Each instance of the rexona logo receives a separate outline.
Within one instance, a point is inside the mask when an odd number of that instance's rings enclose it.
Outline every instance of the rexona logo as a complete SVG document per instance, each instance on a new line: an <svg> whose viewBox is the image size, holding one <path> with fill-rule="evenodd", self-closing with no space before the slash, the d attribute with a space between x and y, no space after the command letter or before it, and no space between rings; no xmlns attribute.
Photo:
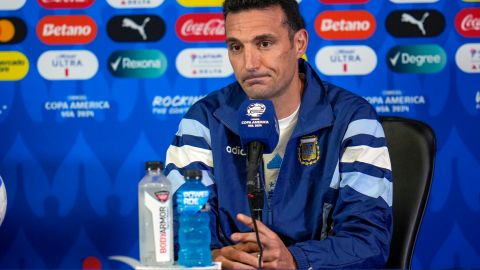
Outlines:
<svg viewBox="0 0 480 270"><path fill-rule="evenodd" d="M20 80L25 77L28 72L29 68L29 64L28 60L26 56L20 52L16 51L4 51L0 53L0 81L15 81Z"/></svg>
<svg viewBox="0 0 480 270"><path fill-rule="evenodd" d="M456 63L459 68L464 72L469 73L480 73L480 43L468 43L461 46L457 51L455 57Z"/></svg>
<svg viewBox="0 0 480 270"><path fill-rule="evenodd" d="M369 12L362 10L354 10L350 11L326 11L319 14L315 21L315 29L318 35L323 38L329 40L335 40L342 39L346 40L363 39L367 39L375 32L376 26L375 18Z"/></svg>
<svg viewBox="0 0 480 270"><path fill-rule="evenodd" d="M182 76L189 78L204 78L227 77L233 73L233 69L228 59L228 52L226 48L200 48L196 49L186 49L180 52L176 59L176 68Z"/></svg>
<svg viewBox="0 0 480 270"><path fill-rule="evenodd" d="M148 15L114 16L108 21L107 30L108 34L112 40L121 42L156 41L160 40L165 35L165 23L159 16L150 14Z"/></svg>
<svg viewBox="0 0 480 270"><path fill-rule="evenodd" d="M175 30L178 37L182 40L188 42L220 42L225 41L225 37L224 20L222 13L194 13L181 16L177 21L175 26Z"/></svg>
<svg viewBox="0 0 480 270"><path fill-rule="evenodd" d="M441 12L430 9L426 10L395 10L388 15L386 22L387 31L392 35L396 37L429 37L436 36L443 32L445 27L445 19Z"/></svg>
<svg viewBox="0 0 480 270"><path fill-rule="evenodd" d="M149 78L156 78L162 76L165 72L167 68L167 60L164 54L157 50L120 50L111 54L108 60L108 69L113 75L118 77Z"/></svg>
<svg viewBox="0 0 480 270"><path fill-rule="evenodd" d="M86 80L91 78L96 74L99 65L96 57L92 52L85 50L67 50L63 51L59 50L51 50L43 53L39 58L37 62L37 69L42 77L48 80Z"/></svg>
<svg viewBox="0 0 480 270"><path fill-rule="evenodd" d="M50 45L73 44L86 44L91 42L96 37L97 31L97 27L93 19L85 15L74 15L70 16L47 16L41 19L37 25L37 34L40 40L46 44Z"/></svg>
<svg viewBox="0 0 480 270"><path fill-rule="evenodd" d="M361 4L366 3L370 0L320 0L320 2L327 4Z"/></svg>
<svg viewBox="0 0 480 270"><path fill-rule="evenodd" d="M0 17L0 44L15 44L21 42L25 39L27 32L27 28L25 23L20 18L14 17Z"/></svg>
<svg viewBox="0 0 480 270"><path fill-rule="evenodd" d="M188 7L219 7L223 5L224 0L177 0L178 3L183 6Z"/></svg>
<svg viewBox="0 0 480 270"><path fill-rule="evenodd" d="M428 45L398 46L394 47L387 53L387 64L393 71L401 73L436 73L441 71L446 66L446 53L442 48L436 45Z"/></svg>
<svg viewBox="0 0 480 270"><path fill-rule="evenodd" d="M108 4L115 8L121 8L119 9L126 8L154 8L159 6L165 1L163 0L107 0Z"/></svg>
<svg viewBox="0 0 480 270"><path fill-rule="evenodd" d="M440 0L389 0L392 2L400 4L415 3L433 3L438 1Z"/></svg>
<svg viewBox="0 0 480 270"><path fill-rule="evenodd" d="M455 16L455 25L457 32L461 35L465 37L480 37L480 8L467 8L462 10Z"/></svg>
<svg viewBox="0 0 480 270"><path fill-rule="evenodd" d="M319 50L315 58L316 65L320 72L326 75L365 75L371 73L375 68L377 64L377 57L374 51L370 47L364 46L326 46Z"/></svg>
<svg viewBox="0 0 480 270"><path fill-rule="evenodd" d="M38 0L39 4L44 8L49 9L81 9L86 8L92 5L95 0Z"/></svg>
<svg viewBox="0 0 480 270"><path fill-rule="evenodd" d="M22 7L23 7L26 2L26 0L1 0L0 3L0 10L16 10L21 8Z"/></svg>

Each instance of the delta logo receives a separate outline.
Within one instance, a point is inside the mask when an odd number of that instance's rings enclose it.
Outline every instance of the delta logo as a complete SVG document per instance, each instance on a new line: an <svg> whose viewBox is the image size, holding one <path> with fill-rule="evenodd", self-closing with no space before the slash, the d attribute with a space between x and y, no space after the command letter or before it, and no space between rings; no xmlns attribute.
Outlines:
<svg viewBox="0 0 480 270"><path fill-rule="evenodd" d="M26 2L26 0L1 0L0 3L0 10L17 10L23 7Z"/></svg>
<svg viewBox="0 0 480 270"><path fill-rule="evenodd" d="M369 38L375 32L376 26L376 21L372 14L363 10L353 10L351 11L326 11L319 14L315 20L315 29L318 35L323 38L329 40L360 40Z"/></svg>
<svg viewBox="0 0 480 270"><path fill-rule="evenodd" d="M91 42L96 37L97 31L97 27L94 20L90 17L85 15L79 15L65 16L47 16L41 19L37 25L37 34L40 40L44 43L50 45L77 44L86 44Z"/></svg>
<svg viewBox="0 0 480 270"><path fill-rule="evenodd" d="M92 78L97 72L99 64L97 58L92 52L85 50L70 50L60 51L53 50L42 53L37 62L37 69L42 77L48 80L86 80Z"/></svg>
<svg viewBox="0 0 480 270"><path fill-rule="evenodd" d="M222 13L193 13L191 14L186 14L180 17L177 21L175 26L175 30L177 35L182 41L189 42L221 42L225 41L226 35L225 37L224 18Z"/></svg>
<svg viewBox="0 0 480 270"><path fill-rule="evenodd" d="M466 73L480 73L480 43L468 43L461 46L457 51L455 57L456 63L460 70Z"/></svg>
<svg viewBox="0 0 480 270"><path fill-rule="evenodd" d="M25 39L27 32L27 28L25 23L20 18L14 17L0 17L0 44L15 44L21 42Z"/></svg>
<svg viewBox="0 0 480 270"><path fill-rule="evenodd" d="M181 5L185 7L221 7L224 1L225 0L177 0L177 2Z"/></svg>
<svg viewBox="0 0 480 270"><path fill-rule="evenodd" d="M455 28L459 34L465 37L471 38L475 38L480 37L480 8L465 8L458 13L455 18Z"/></svg>
<svg viewBox="0 0 480 270"><path fill-rule="evenodd" d="M446 66L447 58L445 51L440 46L432 44L425 44L423 45L397 46L390 49L387 55L387 64L390 69L396 72L403 73L436 73L441 71Z"/></svg>
<svg viewBox="0 0 480 270"><path fill-rule="evenodd" d="M320 0L321 3L328 4L363 4L369 2L369 0Z"/></svg>
<svg viewBox="0 0 480 270"><path fill-rule="evenodd" d="M154 8L159 6L165 1L163 0L107 0L108 4L113 7L118 9L139 8Z"/></svg>
<svg viewBox="0 0 480 270"><path fill-rule="evenodd" d="M358 46L327 46L320 49L316 55L315 60L316 65L320 72L326 75L366 75L372 72L377 65L377 57L373 49L367 46L360 45Z"/></svg>
<svg viewBox="0 0 480 270"><path fill-rule="evenodd" d="M38 0L38 2L43 8L48 9L82 9L87 8L93 4L95 0Z"/></svg>
<svg viewBox="0 0 480 270"><path fill-rule="evenodd" d="M233 74L233 69L228 58L228 52L226 48L189 48L181 51L176 59L176 68L181 75L187 78L222 78L227 77Z"/></svg>
<svg viewBox="0 0 480 270"><path fill-rule="evenodd" d="M28 72L29 68L29 62L27 58L23 53L16 51L4 51L0 53L0 81L16 81L20 80L24 78Z"/></svg>
<svg viewBox="0 0 480 270"><path fill-rule="evenodd" d="M136 78L156 78L162 76L165 72L167 68L167 58L163 53L157 50L119 50L111 54L108 60L108 69L115 77L129 78L127 77Z"/></svg>

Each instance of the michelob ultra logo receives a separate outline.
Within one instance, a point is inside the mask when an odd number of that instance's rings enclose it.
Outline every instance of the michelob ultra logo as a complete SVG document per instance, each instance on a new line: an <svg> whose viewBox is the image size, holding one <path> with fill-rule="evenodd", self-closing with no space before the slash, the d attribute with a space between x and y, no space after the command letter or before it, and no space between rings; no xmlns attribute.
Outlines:
<svg viewBox="0 0 480 270"><path fill-rule="evenodd" d="M336 40L341 39L345 40L362 39L367 39L375 32L376 26L376 21L372 14L364 10L353 10L349 11L326 11L319 14L315 20L315 29L318 35L323 38L329 40Z"/></svg>
<svg viewBox="0 0 480 270"><path fill-rule="evenodd" d="M319 50L315 58L315 62L320 72L326 75L365 75L371 73L377 65L377 57L374 51L370 47L361 45L354 46L350 45L351 46L326 46Z"/></svg>
<svg viewBox="0 0 480 270"><path fill-rule="evenodd" d="M108 62L108 69L114 76L121 77L148 78L154 78L162 76L165 72L167 68L167 60L164 54L157 50L119 50L121 51L116 51L110 55Z"/></svg>
<svg viewBox="0 0 480 270"><path fill-rule="evenodd" d="M4 51L0 53L0 81L13 81L20 80L25 77L28 72L29 68L29 62L26 56L20 52L16 51Z"/></svg>
<svg viewBox="0 0 480 270"><path fill-rule="evenodd" d="M25 23L19 18L15 17L0 17L0 44L15 44L20 42L24 40L26 36L27 32L27 28Z"/></svg>
<svg viewBox="0 0 480 270"><path fill-rule="evenodd" d="M224 0L177 0L178 3L183 6L188 7L219 7L223 5Z"/></svg>
<svg viewBox="0 0 480 270"><path fill-rule="evenodd" d="M108 4L115 8L153 8L157 7L162 4L165 0L107 0Z"/></svg>
<svg viewBox="0 0 480 270"><path fill-rule="evenodd" d="M42 77L48 80L84 80L89 79L95 75L98 69L98 61L95 55L89 51L85 50L75 50L55 51L53 50L44 52L39 58L37 64L37 69Z"/></svg>
<svg viewBox="0 0 480 270"><path fill-rule="evenodd" d="M49 9L81 9L86 8L92 5L95 0L38 0L39 4L44 8Z"/></svg>
<svg viewBox="0 0 480 270"><path fill-rule="evenodd" d="M37 34L40 40L46 44L52 45L67 44L86 44L91 42L96 37L97 31L97 27L94 20L88 16L84 15L79 15L65 16L47 16L41 19L37 25Z"/></svg>
<svg viewBox="0 0 480 270"><path fill-rule="evenodd" d="M436 73L441 71L445 66L447 57L445 51L437 45L431 44L427 44L423 45L401 46L392 47L387 55L387 64L393 71L401 73Z"/></svg>
<svg viewBox="0 0 480 270"><path fill-rule="evenodd" d="M26 0L1 0L0 3L0 10L16 10L21 8L22 7L23 7L26 2Z"/></svg>

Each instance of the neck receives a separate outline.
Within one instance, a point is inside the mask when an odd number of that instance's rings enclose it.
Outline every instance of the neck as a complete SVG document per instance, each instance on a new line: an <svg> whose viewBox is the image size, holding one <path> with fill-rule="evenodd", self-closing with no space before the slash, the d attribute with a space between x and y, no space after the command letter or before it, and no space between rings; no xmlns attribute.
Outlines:
<svg viewBox="0 0 480 270"><path fill-rule="evenodd" d="M285 118L289 116L297 109L301 102L301 99L303 95L304 87L304 81L297 76L295 81L292 86L292 91L288 91L288 93L279 97L272 99L273 104L275 108L275 112L277 117L277 119L281 119Z"/></svg>

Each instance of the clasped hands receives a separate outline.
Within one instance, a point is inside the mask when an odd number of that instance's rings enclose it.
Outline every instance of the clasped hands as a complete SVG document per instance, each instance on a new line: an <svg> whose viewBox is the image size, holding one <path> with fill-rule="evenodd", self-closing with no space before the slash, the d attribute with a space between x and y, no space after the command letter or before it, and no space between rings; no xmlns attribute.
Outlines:
<svg viewBox="0 0 480 270"><path fill-rule="evenodd" d="M259 248L257 244L255 232L249 232L247 233L233 233L230 238L238 244L212 250L212 256L214 261L222 262L222 268L233 269L259 269L258 260ZM262 268L271 269L296 269L296 264L293 257L278 235L261 222L256 220L260 240L263 248ZM254 226L251 218L242 214L238 214L236 219L253 230Z"/></svg>

